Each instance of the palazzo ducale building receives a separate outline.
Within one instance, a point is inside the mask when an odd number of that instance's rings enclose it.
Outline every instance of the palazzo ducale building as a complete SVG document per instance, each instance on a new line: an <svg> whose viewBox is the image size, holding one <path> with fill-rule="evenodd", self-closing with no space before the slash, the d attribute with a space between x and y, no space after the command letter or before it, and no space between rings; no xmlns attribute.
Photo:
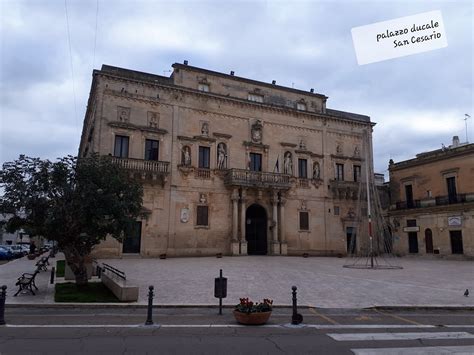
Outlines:
<svg viewBox="0 0 474 355"><path fill-rule="evenodd" d="M358 191L367 171L373 176L371 141L373 124L367 116L326 108L327 97L312 90L305 91L239 77L232 72L225 74L191 66L186 61L182 64L175 63L170 77L151 74L105 65L94 72L79 150L80 157L95 153L112 156L114 161L143 183L144 190L143 205L144 216L136 222L133 231L127 233L122 243L109 238L96 247L94 253L100 257L119 257L125 254L136 254L144 257L173 256L228 255L334 255L347 253L350 236L365 217L356 213L358 208Z"/></svg>

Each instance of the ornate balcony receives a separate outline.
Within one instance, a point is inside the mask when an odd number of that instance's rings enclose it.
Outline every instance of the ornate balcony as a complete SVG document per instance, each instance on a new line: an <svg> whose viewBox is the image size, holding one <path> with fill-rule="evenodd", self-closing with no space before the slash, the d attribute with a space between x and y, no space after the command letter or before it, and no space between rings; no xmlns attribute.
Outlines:
<svg viewBox="0 0 474 355"><path fill-rule="evenodd" d="M359 196L359 189L360 183L358 182L349 181L331 180L330 182L330 186L333 198L338 199L344 199L357 200ZM365 191L363 190L361 194L361 198L365 198Z"/></svg>
<svg viewBox="0 0 474 355"><path fill-rule="evenodd" d="M285 174L265 172L253 171L242 169L229 169L227 175L225 176L224 183L229 186L237 186L259 188L289 189L291 186L290 175Z"/></svg>
<svg viewBox="0 0 474 355"><path fill-rule="evenodd" d="M166 178L169 173L169 162L161 161L146 160L142 159L124 158L113 157L112 162L117 164L124 169L129 171L133 173L139 173L142 179L153 179L151 180L161 179L162 183L166 182Z"/></svg>

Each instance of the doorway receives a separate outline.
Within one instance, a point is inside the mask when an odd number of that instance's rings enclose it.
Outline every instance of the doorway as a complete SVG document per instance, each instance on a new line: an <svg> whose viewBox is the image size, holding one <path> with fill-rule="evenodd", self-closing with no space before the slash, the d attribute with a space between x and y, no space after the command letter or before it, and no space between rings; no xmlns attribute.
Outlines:
<svg viewBox="0 0 474 355"><path fill-rule="evenodd" d="M452 254L463 254L463 248L462 231L450 231L450 235L451 243Z"/></svg>
<svg viewBox="0 0 474 355"><path fill-rule="evenodd" d="M140 253L141 240L141 236L142 222L140 221L134 221L130 224L130 228L125 232L123 243L123 253L131 253L129 254L136 253L134 254Z"/></svg>
<svg viewBox="0 0 474 355"><path fill-rule="evenodd" d="M429 228L425 230L425 239L426 253L429 254L433 254L434 250L433 249L433 241L431 228L430 230Z"/></svg>
<svg viewBox="0 0 474 355"><path fill-rule="evenodd" d="M245 232L247 244L247 251L249 255L267 255L267 218L265 209L261 206L256 204L252 204L254 205L249 206L246 212L246 228Z"/></svg>
<svg viewBox="0 0 474 355"><path fill-rule="evenodd" d="M356 251L356 229L353 227L346 227L346 239L347 253L350 254L354 254Z"/></svg>
<svg viewBox="0 0 474 355"><path fill-rule="evenodd" d="M418 245L417 232L409 232L408 235L409 249L409 253L418 253Z"/></svg>

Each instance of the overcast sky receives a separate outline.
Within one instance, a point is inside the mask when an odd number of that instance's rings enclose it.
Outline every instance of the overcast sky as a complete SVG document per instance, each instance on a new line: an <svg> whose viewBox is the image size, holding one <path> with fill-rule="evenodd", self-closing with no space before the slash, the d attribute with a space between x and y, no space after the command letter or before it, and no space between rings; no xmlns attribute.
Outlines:
<svg viewBox="0 0 474 355"><path fill-rule="evenodd" d="M77 153L91 81L92 70L106 64L168 76L172 63L187 59L191 65L227 73L233 70L240 76L306 90L312 89L329 97L327 107L369 115L377 124L374 129L375 172L386 173L389 158L399 161L413 157L420 152L440 148L442 143L449 145L453 135L458 135L463 143L466 138L464 113L473 114L473 1L465 1L297 1L168 1L66 0L40 0L0 0L1 62L0 75L0 108L1 122L0 163L16 159L19 154L51 158ZM361 66L357 64L350 28L439 9L445 24L448 46L442 49ZM468 140L474 142L474 123L472 118L468 123Z"/></svg>

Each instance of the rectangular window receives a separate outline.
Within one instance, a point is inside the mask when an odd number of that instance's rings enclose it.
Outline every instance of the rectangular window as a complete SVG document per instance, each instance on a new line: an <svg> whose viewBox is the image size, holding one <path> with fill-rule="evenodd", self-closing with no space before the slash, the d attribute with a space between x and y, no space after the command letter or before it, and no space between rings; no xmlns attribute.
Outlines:
<svg viewBox="0 0 474 355"><path fill-rule="evenodd" d="M456 203L457 201L457 195L456 186L455 177L450 177L446 179L448 194L448 201L451 205L451 203Z"/></svg>
<svg viewBox="0 0 474 355"><path fill-rule="evenodd" d="M248 100L251 101L256 102L263 103L263 97L262 95L254 94L248 94Z"/></svg>
<svg viewBox="0 0 474 355"><path fill-rule="evenodd" d="M306 111L307 109L307 107L305 103L297 103L297 110Z"/></svg>
<svg viewBox="0 0 474 355"><path fill-rule="evenodd" d="M145 144L145 160L151 160L158 161L159 153L159 141L156 140L146 139Z"/></svg>
<svg viewBox="0 0 474 355"><path fill-rule="evenodd" d="M127 136L123 136L117 135L115 136L114 155L115 157L126 158L128 158L129 144L129 137Z"/></svg>
<svg viewBox="0 0 474 355"><path fill-rule="evenodd" d="M197 221L196 225L199 226L208 226L208 206L197 206Z"/></svg>
<svg viewBox="0 0 474 355"><path fill-rule="evenodd" d="M298 159L298 169L299 175L297 175L301 178L307 178L307 160L305 159Z"/></svg>
<svg viewBox="0 0 474 355"><path fill-rule="evenodd" d="M299 229L302 230L309 230L309 213L307 212L303 212L303 211L298 213L300 218L299 220L300 224Z"/></svg>
<svg viewBox="0 0 474 355"><path fill-rule="evenodd" d="M340 215L340 207L338 206L334 206L334 215Z"/></svg>
<svg viewBox="0 0 474 355"><path fill-rule="evenodd" d="M340 163L336 164L336 180L340 181L344 181L344 164L338 164Z"/></svg>
<svg viewBox="0 0 474 355"><path fill-rule="evenodd" d="M416 219L407 219L407 227L415 227L417 226Z"/></svg>
<svg viewBox="0 0 474 355"><path fill-rule="evenodd" d="M359 182L361 177L361 166L359 165L354 165L353 168L353 176L354 182Z"/></svg>
<svg viewBox="0 0 474 355"><path fill-rule="evenodd" d="M198 167L202 169L210 169L210 148L208 147L199 146L199 165Z"/></svg>
<svg viewBox="0 0 474 355"><path fill-rule="evenodd" d="M407 208L412 208L414 207L413 194L412 185L405 185L405 190L406 202Z"/></svg>
<svg viewBox="0 0 474 355"><path fill-rule="evenodd" d="M198 90L201 91L205 92L209 92L209 86L208 84L200 83L198 86Z"/></svg>
<svg viewBox="0 0 474 355"><path fill-rule="evenodd" d="M250 170L253 171L262 171L262 155L257 153L250 153Z"/></svg>

